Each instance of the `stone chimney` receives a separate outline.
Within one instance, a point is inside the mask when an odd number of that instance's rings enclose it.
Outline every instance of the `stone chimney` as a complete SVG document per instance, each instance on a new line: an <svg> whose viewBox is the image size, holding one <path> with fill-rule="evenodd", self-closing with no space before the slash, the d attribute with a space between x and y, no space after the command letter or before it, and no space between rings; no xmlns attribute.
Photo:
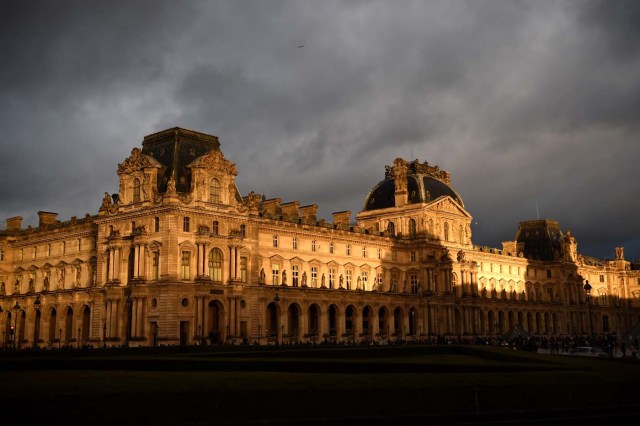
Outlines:
<svg viewBox="0 0 640 426"><path fill-rule="evenodd" d="M24 217L18 216L6 219L6 229L9 231L17 231L21 229L21 226L23 218Z"/></svg>
<svg viewBox="0 0 640 426"><path fill-rule="evenodd" d="M288 202L290 203L281 204L281 212L284 219L293 220L297 220L299 216L299 209L300 201Z"/></svg>
<svg viewBox="0 0 640 426"><path fill-rule="evenodd" d="M264 213L268 215L268 217L275 218L279 217L281 213L281 208L280 204L281 200L280 198L275 198L271 199L262 201L262 205L263 207Z"/></svg>
<svg viewBox="0 0 640 426"><path fill-rule="evenodd" d="M317 214L318 204L313 204L311 205L303 206L299 207L299 214L303 222L310 224L315 224L317 220Z"/></svg>
<svg viewBox="0 0 640 426"><path fill-rule="evenodd" d="M350 221L351 211L344 211L336 212L332 213L334 226L339 229L349 229L350 225Z"/></svg>
<svg viewBox="0 0 640 426"><path fill-rule="evenodd" d="M39 220L39 227L45 227L49 225L53 225L56 224L57 220L58 213L40 211L38 212Z"/></svg>

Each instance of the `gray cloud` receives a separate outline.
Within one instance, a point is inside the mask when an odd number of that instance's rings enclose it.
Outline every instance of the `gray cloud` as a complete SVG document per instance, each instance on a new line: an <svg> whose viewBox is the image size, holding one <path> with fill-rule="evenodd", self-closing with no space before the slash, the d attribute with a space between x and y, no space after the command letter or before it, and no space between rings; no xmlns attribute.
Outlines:
<svg viewBox="0 0 640 426"><path fill-rule="evenodd" d="M0 163L0 210L4 217L19 215L35 225L37 210L57 210L63 218L96 211L103 191L117 191L116 167L147 134L176 125L220 136L224 155L239 166L238 185L243 193L253 190L288 200L319 204L324 218L339 210L359 211L369 190L384 177L384 166L397 157L419 157L452 172L453 184L475 218L474 239L477 244L495 246L514 237L518 221L536 218L536 204L541 216L556 219L577 236L582 253L610 257L616 245L626 245L628 255L640 257L639 227L634 217L639 205L633 194L638 179L640 95L639 14L638 2L501 2L495 1L375 2L152 2L30 2L5 6L6 23L0 30L0 49L5 65L0 70L0 125L3 130Z"/></svg>

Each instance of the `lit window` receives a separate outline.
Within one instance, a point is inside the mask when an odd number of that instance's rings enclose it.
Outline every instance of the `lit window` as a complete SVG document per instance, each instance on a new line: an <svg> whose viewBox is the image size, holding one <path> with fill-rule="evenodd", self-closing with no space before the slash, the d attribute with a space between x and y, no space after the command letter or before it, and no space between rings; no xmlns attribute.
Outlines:
<svg viewBox="0 0 640 426"><path fill-rule="evenodd" d="M273 247L278 247L278 237L279 236L275 235L273 237Z"/></svg>
<svg viewBox="0 0 640 426"><path fill-rule="evenodd" d="M155 252L153 253L152 264L152 279L157 280L159 277L159 262L160 254L159 252Z"/></svg>
<svg viewBox="0 0 640 426"><path fill-rule="evenodd" d="M351 270L347 270L346 272L345 270L345 275L346 289L350 290L351 288L352 275L352 271Z"/></svg>
<svg viewBox="0 0 640 426"><path fill-rule="evenodd" d="M181 256L181 275L183 280L187 280L190 279L190 252L188 251L182 251Z"/></svg>
<svg viewBox="0 0 640 426"><path fill-rule="evenodd" d="M222 262L223 258L221 249L215 248L210 251L209 256L209 264L208 262L209 270L209 276L213 282L222 282Z"/></svg>
<svg viewBox="0 0 640 426"><path fill-rule="evenodd" d="M190 228L190 218L188 217L184 217L183 220L183 232L189 232Z"/></svg>
<svg viewBox="0 0 640 426"><path fill-rule="evenodd" d="M316 250L316 240L312 240L311 249L314 253Z"/></svg>
<svg viewBox="0 0 640 426"><path fill-rule="evenodd" d="M317 283L318 269L317 267L312 267L311 270L311 287L317 287Z"/></svg>
<svg viewBox="0 0 640 426"><path fill-rule="evenodd" d="M134 179L133 188L133 203L139 203L140 201L140 180L136 178Z"/></svg>
<svg viewBox="0 0 640 426"><path fill-rule="evenodd" d="M299 249L298 248L298 239L297 237L293 237L292 244L292 248L295 250Z"/></svg>
<svg viewBox="0 0 640 426"><path fill-rule="evenodd" d="M246 257L241 257L240 260L240 277L242 282L246 283L247 281L247 270L248 258Z"/></svg>
<svg viewBox="0 0 640 426"><path fill-rule="evenodd" d="M418 279L417 275L413 274L410 276L411 292L413 294L417 294L418 292Z"/></svg>
<svg viewBox="0 0 640 426"><path fill-rule="evenodd" d="M219 203L220 199L221 185L219 180L215 178L212 178L210 182L210 202L215 203Z"/></svg>
<svg viewBox="0 0 640 426"><path fill-rule="evenodd" d="M279 268L279 264L273 264L272 267L272 281L273 285L279 285L280 281L280 275Z"/></svg>
<svg viewBox="0 0 640 426"><path fill-rule="evenodd" d="M299 281L299 267L296 265L292 265L292 286L297 287L298 287Z"/></svg>
<svg viewBox="0 0 640 426"><path fill-rule="evenodd" d="M387 228L388 232L390 236L395 236L395 225L393 222L389 222Z"/></svg>
<svg viewBox="0 0 640 426"><path fill-rule="evenodd" d="M415 238L416 234L416 223L414 219L410 219L409 222L409 234L410 238Z"/></svg>

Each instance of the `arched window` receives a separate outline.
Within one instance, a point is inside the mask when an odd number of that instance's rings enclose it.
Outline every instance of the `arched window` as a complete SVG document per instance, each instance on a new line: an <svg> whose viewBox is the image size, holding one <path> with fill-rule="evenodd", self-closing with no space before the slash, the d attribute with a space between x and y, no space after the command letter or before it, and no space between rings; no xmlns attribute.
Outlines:
<svg viewBox="0 0 640 426"><path fill-rule="evenodd" d="M416 223L414 219L410 219L409 222L409 234L410 238L415 238L416 234Z"/></svg>
<svg viewBox="0 0 640 426"><path fill-rule="evenodd" d="M212 178L210 182L210 202L217 203L218 203L222 200L220 200L220 195L221 185L219 180L215 178Z"/></svg>
<svg viewBox="0 0 640 426"><path fill-rule="evenodd" d="M137 178L134 179L133 188L133 202L136 203L140 202L140 180Z"/></svg>
<svg viewBox="0 0 640 426"><path fill-rule="evenodd" d="M387 229L390 236L395 236L395 225L394 223L390 221L388 224Z"/></svg>
<svg viewBox="0 0 640 426"><path fill-rule="evenodd" d="M445 241L449 241L449 225L446 221L444 224L444 239Z"/></svg>
<svg viewBox="0 0 640 426"><path fill-rule="evenodd" d="M222 264L223 258L222 251L217 248L213 248L209 254L209 260L208 264L209 268L209 276L213 282L222 282Z"/></svg>

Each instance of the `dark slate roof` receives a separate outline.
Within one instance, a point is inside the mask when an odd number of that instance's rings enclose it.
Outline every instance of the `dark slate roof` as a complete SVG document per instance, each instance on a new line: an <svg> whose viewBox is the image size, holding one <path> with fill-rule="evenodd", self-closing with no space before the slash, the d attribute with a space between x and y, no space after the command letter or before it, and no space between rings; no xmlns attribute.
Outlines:
<svg viewBox="0 0 640 426"><path fill-rule="evenodd" d="M212 150L220 148L218 137L177 127L152 134L144 137L142 153L153 157L164 166L158 170L158 192L165 192L169 178L173 175L176 183L176 191L181 192L188 192L191 185L191 172L187 167L192 161Z"/></svg>
<svg viewBox="0 0 640 426"><path fill-rule="evenodd" d="M516 241L520 243L524 243L524 257L535 260L545 260L543 261L553 260L559 257L561 253L561 247L562 233L558 222L551 220L534 220L530 221L520 222L516 237Z"/></svg>
<svg viewBox="0 0 640 426"><path fill-rule="evenodd" d="M460 196L447 184L435 178L424 175L415 175L409 174L407 178L408 202L409 204L433 201L442 196L449 196L463 207L464 205ZM387 178L377 184L370 193L365 201L364 210L368 211L373 210L395 207L395 178ZM420 186L420 178L423 182Z"/></svg>

